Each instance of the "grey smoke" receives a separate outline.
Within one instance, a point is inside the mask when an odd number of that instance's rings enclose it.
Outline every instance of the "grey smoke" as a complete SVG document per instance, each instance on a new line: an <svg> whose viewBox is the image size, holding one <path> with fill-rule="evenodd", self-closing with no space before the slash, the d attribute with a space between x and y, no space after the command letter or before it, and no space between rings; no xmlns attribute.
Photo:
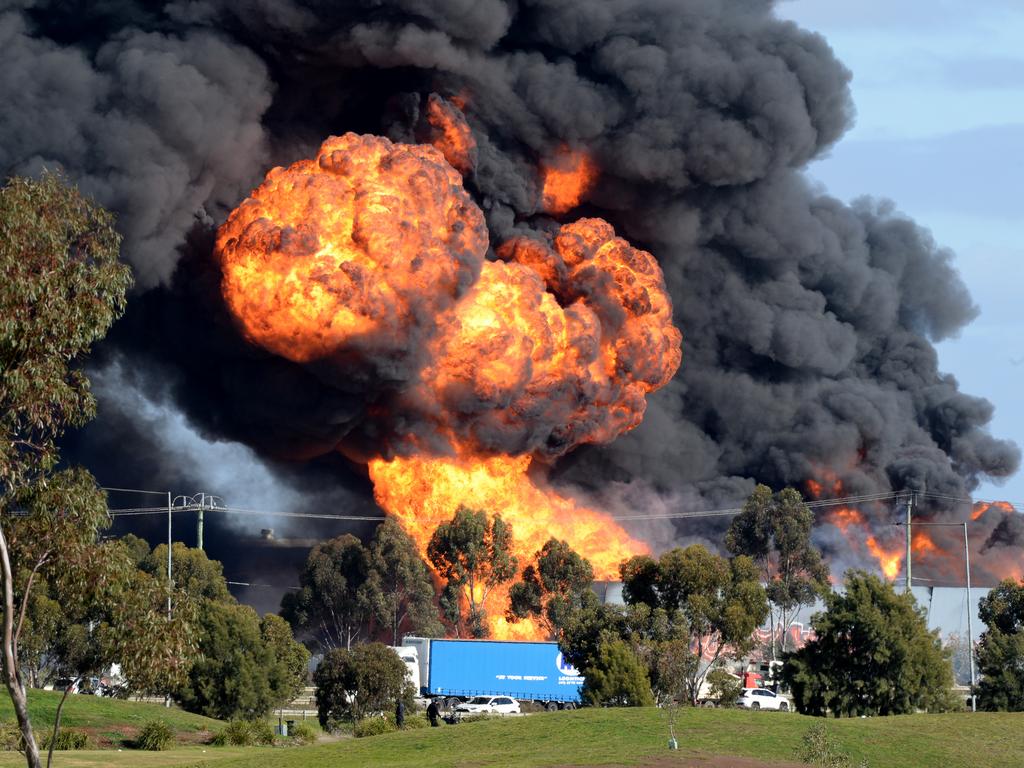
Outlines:
<svg viewBox="0 0 1024 768"><path fill-rule="evenodd" d="M978 313L947 251L889 202L866 199L847 206L808 182L800 170L835 143L854 119L846 71L823 38L775 18L768 0L580 0L344 2L177 0L157 11L129 0L115 4L38 4L0 14L0 166L10 173L58 164L118 214L142 290L102 353L124 355L136 368L132 385L180 412L205 436L246 442L262 455L306 459L341 449L356 458L372 455L393 426L366 419L366 405L392 396L385 382L343 386L337 373L287 364L243 343L217 300L216 277L208 265L210 232L271 164L290 163L329 134L352 130L411 136L410 109L429 94L468 94L467 119L477 139L479 158L467 185L487 216L493 244L514 234L550 232L555 223L539 212L539 163L565 144L589 149L602 170L582 214L603 216L636 245L652 250L664 270L684 339L683 363L673 383L651 398L646 422L612 444L582 448L554 464L553 479L612 507L712 508L737 504L756 482L799 485L829 469L839 474L848 493L911 489L965 496L984 478L1007 477L1020 465L1020 449L988 433L992 404L959 391L955 378L939 370L934 343L955 334ZM717 542L724 522L713 518L678 524L678 536ZM81 459L100 467L105 458L89 452L89 430L80 441Z"/></svg>

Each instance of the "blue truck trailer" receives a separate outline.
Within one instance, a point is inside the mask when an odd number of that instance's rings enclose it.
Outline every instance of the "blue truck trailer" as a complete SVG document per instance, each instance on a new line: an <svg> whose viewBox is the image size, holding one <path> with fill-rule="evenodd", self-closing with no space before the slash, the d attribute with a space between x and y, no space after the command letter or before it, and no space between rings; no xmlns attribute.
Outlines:
<svg viewBox="0 0 1024 768"><path fill-rule="evenodd" d="M548 708L575 708L579 703L583 678L573 666L565 661L556 642L537 642L433 639L408 636L403 639L402 649L415 648L415 661L419 680L414 682L423 696L431 698L460 699L476 696L506 696L522 701L534 701Z"/></svg>

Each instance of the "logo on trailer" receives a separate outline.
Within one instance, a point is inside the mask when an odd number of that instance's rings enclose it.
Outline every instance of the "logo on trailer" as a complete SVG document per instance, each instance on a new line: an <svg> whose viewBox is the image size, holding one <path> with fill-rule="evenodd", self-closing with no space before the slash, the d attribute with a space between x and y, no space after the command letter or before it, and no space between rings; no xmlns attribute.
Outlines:
<svg viewBox="0 0 1024 768"><path fill-rule="evenodd" d="M575 677L580 676L579 671L564 659L563 655L560 651L556 657L556 665L562 675L571 676Z"/></svg>

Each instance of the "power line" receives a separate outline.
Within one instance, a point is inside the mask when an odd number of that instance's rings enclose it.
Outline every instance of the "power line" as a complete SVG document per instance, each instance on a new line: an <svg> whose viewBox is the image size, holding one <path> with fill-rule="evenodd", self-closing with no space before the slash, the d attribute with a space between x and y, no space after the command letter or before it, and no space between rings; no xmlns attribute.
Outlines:
<svg viewBox="0 0 1024 768"><path fill-rule="evenodd" d="M229 514L260 516L271 516L336 520L355 521L382 521L387 518L383 516L353 515L342 515L326 513L289 512L269 510L259 510L218 506L214 508L207 507L205 511L223 512ZM110 510L111 517L124 517L160 514L167 514L167 508L154 508L140 507ZM200 508L189 505L171 508L173 513L196 512Z"/></svg>
<svg viewBox="0 0 1024 768"><path fill-rule="evenodd" d="M207 507L207 511L223 512L227 514L257 516L365 522L380 522L387 518L380 515L350 515L326 513L281 511L222 506L213 508ZM742 507L689 511L661 512L641 514L612 515L616 521L671 519L695 519L720 516L735 516L743 511ZM908 493L891 491L806 501L806 507L813 509L883 502L904 497ZM112 517L137 516L168 513L167 507L133 507L109 510ZM922 491L919 496L970 503L996 503L996 500L973 500L969 498ZM190 504L172 508L173 513L198 511L199 506ZM1015 507L1024 506L1017 503L998 501L1008 503Z"/></svg>

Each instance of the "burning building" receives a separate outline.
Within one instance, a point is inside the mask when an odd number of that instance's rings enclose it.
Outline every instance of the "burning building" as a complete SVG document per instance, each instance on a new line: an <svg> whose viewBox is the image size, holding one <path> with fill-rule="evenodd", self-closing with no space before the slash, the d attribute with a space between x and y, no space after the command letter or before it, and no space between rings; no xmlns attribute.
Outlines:
<svg viewBox="0 0 1024 768"><path fill-rule="evenodd" d="M566 0L344 3L177 0L158 6L130 0L114 4L35 2L0 10L1 163L8 174L61 166L83 189L116 212L138 283L128 311L92 362L101 416L66 448L108 484L178 488L222 478L221 495L260 462L274 483L257 508L387 510L412 526L452 514L442 490L521 513L523 542L528 527L598 544L597 571L609 576L621 554L697 540L718 547L727 518L670 518L667 513L737 506L758 481L836 496L918 490L921 515L960 520L967 512L950 499L967 497L982 479L1016 472L1020 450L988 433L992 404L966 394L939 367L933 344L955 333L978 313L944 249L887 201L840 202L809 185L801 170L835 143L852 122L848 73L822 38L776 18L769 0L738 3ZM870 541L892 569L891 504L821 509L817 539L836 565L857 564ZM979 566L1004 573L1003 553L1018 551L1018 516L995 509L979 513ZM220 454L222 466L194 462L178 449L185 433L210 444L247 446ZM920 539L922 565L947 550L940 533ZM657 519L621 526L614 518L637 509Z"/></svg>

